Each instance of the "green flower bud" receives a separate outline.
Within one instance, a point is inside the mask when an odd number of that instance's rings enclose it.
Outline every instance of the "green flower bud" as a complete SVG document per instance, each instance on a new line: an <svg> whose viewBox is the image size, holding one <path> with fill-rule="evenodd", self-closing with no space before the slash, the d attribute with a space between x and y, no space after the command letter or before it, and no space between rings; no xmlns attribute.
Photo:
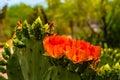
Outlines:
<svg viewBox="0 0 120 80"><path fill-rule="evenodd" d="M4 49L7 55L10 56L11 55L9 43L8 45L7 43L4 45Z"/></svg>
<svg viewBox="0 0 120 80"><path fill-rule="evenodd" d="M8 60L9 58L10 57L6 54L5 50L2 50L2 55L5 60Z"/></svg>
<svg viewBox="0 0 120 80"><path fill-rule="evenodd" d="M6 71L4 67L2 66L0 66L0 72L5 73L6 73Z"/></svg>
<svg viewBox="0 0 120 80"><path fill-rule="evenodd" d="M22 48L26 47L25 43L24 43L21 41L17 39L14 39L13 42L14 46L21 48Z"/></svg>
<svg viewBox="0 0 120 80"><path fill-rule="evenodd" d="M5 65L8 63L4 60L0 58L0 65L4 66Z"/></svg>

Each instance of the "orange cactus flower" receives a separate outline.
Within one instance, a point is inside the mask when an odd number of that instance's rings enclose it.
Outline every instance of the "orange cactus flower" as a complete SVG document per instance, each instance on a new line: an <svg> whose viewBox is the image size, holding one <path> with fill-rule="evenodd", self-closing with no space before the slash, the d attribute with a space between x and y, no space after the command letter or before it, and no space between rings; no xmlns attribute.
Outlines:
<svg viewBox="0 0 120 80"><path fill-rule="evenodd" d="M95 46L91 45L90 50L92 56L94 60L97 60L99 57L101 53L101 47L99 46Z"/></svg>
<svg viewBox="0 0 120 80"><path fill-rule="evenodd" d="M86 42L83 40L74 40L65 36L49 36L45 37L43 41L44 47L44 49L48 52L47 55L52 57L55 58L59 58L57 59L64 57L62 56L66 56L67 58L75 63L79 63L91 60L97 60L99 57L101 52L101 48L100 46L96 46L92 45L88 42Z"/></svg>
<svg viewBox="0 0 120 80"><path fill-rule="evenodd" d="M69 44L69 42L71 39L64 36L49 36L45 37L44 41L43 39L44 49L48 52L47 55L55 58L59 58L63 57L65 49L65 45L68 44Z"/></svg>
<svg viewBox="0 0 120 80"><path fill-rule="evenodd" d="M72 44L72 46L67 46L66 48L66 52L65 53L66 57L75 63L79 63L91 60L95 59L94 60L98 59L101 52L101 48L98 46L94 46L89 43L84 41L85 40L74 40Z"/></svg>
<svg viewBox="0 0 120 80"><path fill-rule="evenodd" d="M67 46L66 48L66 52L65 53L66 57L75 63L78 63L83 62L88 60L89 53L88 46L89 48L89 43L86 43L86 42L82 40L83 41L77 40L73 40L72 46Z"/></svg>

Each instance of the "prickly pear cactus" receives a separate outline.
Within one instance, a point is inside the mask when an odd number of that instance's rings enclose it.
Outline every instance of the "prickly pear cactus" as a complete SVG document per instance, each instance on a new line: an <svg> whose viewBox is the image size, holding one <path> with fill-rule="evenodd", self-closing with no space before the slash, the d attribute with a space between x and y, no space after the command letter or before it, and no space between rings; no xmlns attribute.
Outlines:
<svg viewBox="0 0 120 80"><path fill-rule="evenodd" d="M22 25L21 21L19 21L15 31L15 33L13 37L12 42L13 45L10 48L9 44L6 43L2 52L2 57L3 55L4 61L2 58L0 66L1 64L2 66L0 71L4 73L7 72L8 78L8 80L74 80L74 78L77 76L73 76L72 75L73 79L68 79L70 78L68 77L74 73L72 73L59 66L50 65L50 64L46 56L43 55L44 51L45 53L43 46L43 38L47 35L51 35L52 33L52 29L51 25L49 26L48 24L44 25L42 23L40 19L41 18L37 18L35 22L30 26L26 20ZM6 66L6 70L5 70L3 66ZM79 78L78 74L77 77ZM64 70L61 70L62 69Z"/></svg>
<svg viewBox="0 0 120 80"><path fill-rule="evenodd" d="M7 73L9 78L9 80L24 80L23 77L20 66L17 55L15 54L11 54L11 50L9 45L6 43L4 46L4 50L2 52L3 59L2 57L0 63L1 68L0 72L4 73L3 74ZM8 80L2 76L1 76L0 80Z"/></svg>
<svg viewBox="0 0 120 80"><path fill-rule="evenodd" d="M44 51L42 42L44 37L47 33L48 27L50 26L46 25L44 27L39 17L32 25L33 26L29 26L26 21L22 24L21 24L17 27L15 35L16 35L16 37L13 41L14 46L15 45L14 49L14 53L17 54L19 62L21 69L24 79L25 80L41 80L43 76L43 75L46 71L48 67L49 69L49 64L46 58L46 57L43 56Z"/></svg>
<svg viewBox="0 0 120 80"><path fill-rule="evenodd" d="M22 24L21 23L19 24L18 25L16 29L15 36L17 36L13 39L13 43L15 47L14 48L14 55L15 53L18 57L18 59L22 73L24 80L41 80L44 74L49 67L50 65L48 61L45 56L43 56L44 51L43 44L43 39L45 35L49 33L49 28L51 28L47 24L43 26L42 22L41 22L40 18L37 18L35 22L31 25L33 26L29 26L26 21Z"/></svg>
<svg viewBox="0 0 120 80"><path fill-rule="evenodd" d="M48 35L52 35L53 33L53 28L52 26L47 24L45 25L43 25L40 19L41 18L37 18L35 22L31 25L28 24L26 20L25 22L24 20L23 25L21 21L18 21L18 24L16 28L15 33L12 39L12 43L11 47L10 45L6 43L4 47L4 50L2 51L2 55L4 59L1 59L0 64L0 71L3 73L7 73L8 76L8 80L75 80L73 79L80 80L81 80L80 75L69 71L65 68L59 65L52 65L49 60L49 58L43 55L45 52L43 46L43 41L44 37ZM7 80L7 79L6 79L2 77L3 80ZM6 69L3 67L6 66Z"/></svg>
<svg viewBox="0 0 120 80"><path fill-rule="evenodd" d="M2 67L1 71L4 73L7 72L8 76L8 80L42 80L44 74L49 67L49 65L50 65L45 56L43 56L44 51L42 42L45 35L50 34L50 30L51 30L48 24L44 25L42 23L40 19L41 18L37 18L35 22L31 25L28 24L26 20L22 25L21 21L19 21L15 31L15 33L13 37L12 42L13 46L11 46L12 50L11 50L9 45L7 43L4 47L4 50L2 52L3 57L5 61L2 60L0 65L6 66L6 70Z"/></svg>

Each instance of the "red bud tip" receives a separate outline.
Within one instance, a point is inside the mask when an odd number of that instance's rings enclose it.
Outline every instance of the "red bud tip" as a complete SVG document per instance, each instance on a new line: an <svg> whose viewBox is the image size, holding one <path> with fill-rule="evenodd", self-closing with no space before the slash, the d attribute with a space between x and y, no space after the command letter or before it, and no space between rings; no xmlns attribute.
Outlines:
<svg viewBox="0 0 120 80"><path fill-rule="evenodd" d="M50 27L54 26L54 24L55 23L51 22L49 24Z"/></svg>
<svg viewBox="0 0 120 80"><path fill-rule="evenodd" d="M17 24L19 25L22 24L22 20L18 20Z"/></svg>

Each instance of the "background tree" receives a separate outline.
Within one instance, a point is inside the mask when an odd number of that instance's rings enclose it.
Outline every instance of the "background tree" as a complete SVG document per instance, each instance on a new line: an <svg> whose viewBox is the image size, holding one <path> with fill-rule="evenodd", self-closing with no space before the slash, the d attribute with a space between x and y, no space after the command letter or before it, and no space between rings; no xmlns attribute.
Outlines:
<svg viewBox="0 0 120 80"><path fill-rule="evenodd" d="M32 8L32 11L27 20L29 24L32 24L35 19L39 17L40 17L43 22L43 24L49 23L48 22L48 20L45 12L42 6L36 6Z"/></svg>
<svg viewBox="0 0 120 80"><path fill-rule="evenodd" d="M1 29L0 33L0 37L1 37L0 41L4 41L5 39L4 35L5 37L6 33L5 35L5 25L4 27L5 22L4 19L5 21L7 10L7 5L5 5L0 11L0 31Z"/></svg>
<svg viewBox="0 0 120 80"><path fill-rule="evenodd" d="M41 16L41 18L44 22L42 23L48 23L51 21L55 22L54 23L54 27L55 27L57 33L60 34L69 35L77 39L86 39L86 40L94 43L95 44L99 44L99 42L106 43L110 46L114 46L115 47L120 46L118 43L119 42L120 42L119 34L120 30L119 23L120 18L119 17L120 10L119 9L120 1L118 0L63 0L65 1L57 0L46 0L46 2L48 5L47 9L39 5L34 7L33 8L27 5L22 3L18 5L13 6L8 8L6 15L5 22L7 22L7 24L4 24L6 29L5 30L6 36L10 37L10 36L13 31L14 26L15 26L17 21L19 20L23 20L27 19L29 23L31 23L39 16ZM91 28L93 24L97 24L99 29L98 32L94 31L95 28Z"/></svg>

